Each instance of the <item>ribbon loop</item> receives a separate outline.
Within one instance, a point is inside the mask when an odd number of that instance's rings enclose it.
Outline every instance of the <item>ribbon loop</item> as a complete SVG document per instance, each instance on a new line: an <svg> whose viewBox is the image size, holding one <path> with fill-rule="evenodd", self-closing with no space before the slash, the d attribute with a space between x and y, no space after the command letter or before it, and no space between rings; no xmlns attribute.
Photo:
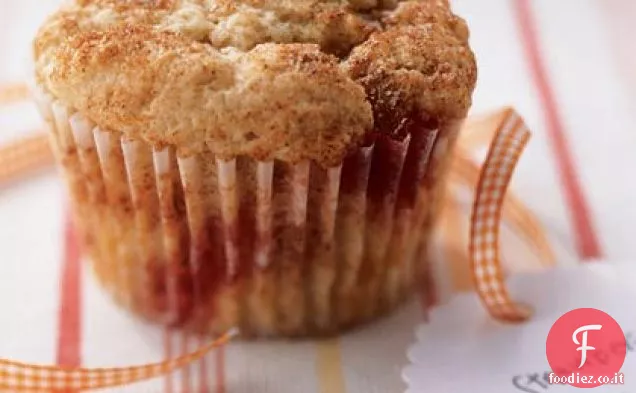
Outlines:
<svg viewBox="0 0 636 393"><path fill-rule="evenodd" d="M524 148L530 137L527 127L519 116L510 111L505 121L501 123L497 130L481 172L475 195L470 227L470 237L469 254L476 290L491 316L501 321L520 322L527 320L533 313L528 306L514 302L511 298L506 287L499 254L499 228L506 192L516 165Z"/></svg>

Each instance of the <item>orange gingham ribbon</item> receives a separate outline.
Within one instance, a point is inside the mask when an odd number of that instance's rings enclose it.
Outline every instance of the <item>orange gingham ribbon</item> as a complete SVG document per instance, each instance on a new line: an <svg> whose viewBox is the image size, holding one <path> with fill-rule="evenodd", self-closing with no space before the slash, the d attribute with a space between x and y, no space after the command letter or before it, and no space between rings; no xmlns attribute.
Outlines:
<svg viewBox="0 0 636 393"><path fill-rule="evenodd" d="M194 352L172 359L156 363L130 367L116 368L67 368L55 366L40 366L5 360L0 360L0 391L7 390L12 392L21 391L33 392L59 390L88 390L122 386L168 374L176 370L199 360L215 349L225 344L236 335L238 331L232 330L209 344L203 346Z"/></svg>
<svg viewBox="0 0 636 393"><path fill-rule="evenodd" d="M543 259L552 259L553 255L541 227L525 206L510 194L505 195L515 166L529 138L529 132L520 117L511 109L506 109L488 118L481 123L475 121L468 124L465 128L478 128L461 143L453 162L452 179L470 185L477 184L471 222L469 255L475 288L492 317L506 321L522 321L530 317L530 309L512 301L506 288L499 257L499 226L505 200L505 213L515 228L540 254ZM237 332L231 331L214 341L186 355L152 364L119 368L68 368L53 366L41 366L0 359L0 390L16 391L85 390L122 386L162 376L197 361L216 348L227 343ZM21 178L26 174L50 165L53 161L53 154L47 144L47 137L43 134L37 134L31 137L0 147L0 184ZM469 160L468 148L492 140L487 158L481 168ZM27 90L17 84L4 89L0 86L0 105L24 99Z"/></svg>
<svg viewBox="0 0 636 393"><path fill-rule="evenodd" d="M497 129L482 169L476 190L471 219L469 245L469 254L476 290L490 314L495 318L503 321L514 322L524 321L530 317L531 311L527 306L515 302L511 299L505 284L504 277L500 261L499 242L499 229L506 192L516 165L525 146L530 138L530 134L520 117L514 114L506 117Z"/></svg>

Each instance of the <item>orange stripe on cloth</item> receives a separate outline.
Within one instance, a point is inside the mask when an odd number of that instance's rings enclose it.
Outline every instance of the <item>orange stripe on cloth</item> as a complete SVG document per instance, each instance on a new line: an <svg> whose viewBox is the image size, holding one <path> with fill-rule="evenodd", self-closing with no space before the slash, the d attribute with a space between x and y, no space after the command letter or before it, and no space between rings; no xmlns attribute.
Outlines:
<svg viewBox="0 0 636 393"><path fill-rule="evenodd" d="M340 341L336 338L319 341L316 345L317 357L316 368L319 386L318 393L346 393L346 387L343 372Z"/></svg>
<svg viewBox="0 0 636 393"><path fill-rule="evenodd" d="M26 85L22 83L14 83L0 86L0 105L6 105L21 101L24 101L28 99L29 95L28 89Z"/></svg>
<svg viewBox="0 0 636 393"><path fill-rule="evenodd" d="M590 211L582 190L570 150L569 145L554 93L551 86L537 35L536 25L530 0L513 0L517 25L520 31L522 45L525 51L529 67L537 89L543 109L548 133L551 141L563 188L567 202L574 231L577 250L582 259L598 259L603 255L593 226Z"/></svg>
<svg viewBox="0 0 636 393"><path fill-rule="evenodd" d="M79 367L81 362L81 255L76 233L70 215L67 215L64 234L64 255L60 287L60 303L58 314L57 363L62 366L71 367Z"/></svg>

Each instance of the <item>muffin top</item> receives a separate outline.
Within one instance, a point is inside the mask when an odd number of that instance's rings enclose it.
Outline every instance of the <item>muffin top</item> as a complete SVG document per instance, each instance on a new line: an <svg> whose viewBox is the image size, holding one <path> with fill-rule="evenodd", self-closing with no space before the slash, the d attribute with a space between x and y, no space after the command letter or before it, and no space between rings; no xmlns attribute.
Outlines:
<svg viewBox="0 0 636 393"><path fill-rule="evenodd" d="M222 159L244 154L262 160L278 159L291 162L308 159L327 166L337 164L350 149L359 145L368 131L392 132L405 119L424 116L444 121L465 117L476 80L476 64L468 43L469 32L463 20L450 11L446 0L401 1L397 0L75 0L50 17L41 28L33 44L37 83L50 94L89 118L102 129L120 131L130 138L141 138L158 146L174 145L185 155L206 145Z"/></svg>

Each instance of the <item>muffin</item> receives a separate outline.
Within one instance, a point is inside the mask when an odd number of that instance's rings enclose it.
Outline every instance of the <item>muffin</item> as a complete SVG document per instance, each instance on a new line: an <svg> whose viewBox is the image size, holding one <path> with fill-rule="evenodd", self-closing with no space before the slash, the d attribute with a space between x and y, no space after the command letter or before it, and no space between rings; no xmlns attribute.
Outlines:
<svg viewBox="0 0 636 393"><path fill-rule="evenodd" d="M75 0L50 17L40 29L33 44L35 98L50 129L51 143L70 192L77 224L98 280L120 305L145 319L198 332L218 333L237 326L245 336L300 336L332 334L373 319L399 306L425 279L427 247L442 195L451 151L468 110L476 79L476 67L465 22L450 11L447 1L342 0Z"/></svg>

